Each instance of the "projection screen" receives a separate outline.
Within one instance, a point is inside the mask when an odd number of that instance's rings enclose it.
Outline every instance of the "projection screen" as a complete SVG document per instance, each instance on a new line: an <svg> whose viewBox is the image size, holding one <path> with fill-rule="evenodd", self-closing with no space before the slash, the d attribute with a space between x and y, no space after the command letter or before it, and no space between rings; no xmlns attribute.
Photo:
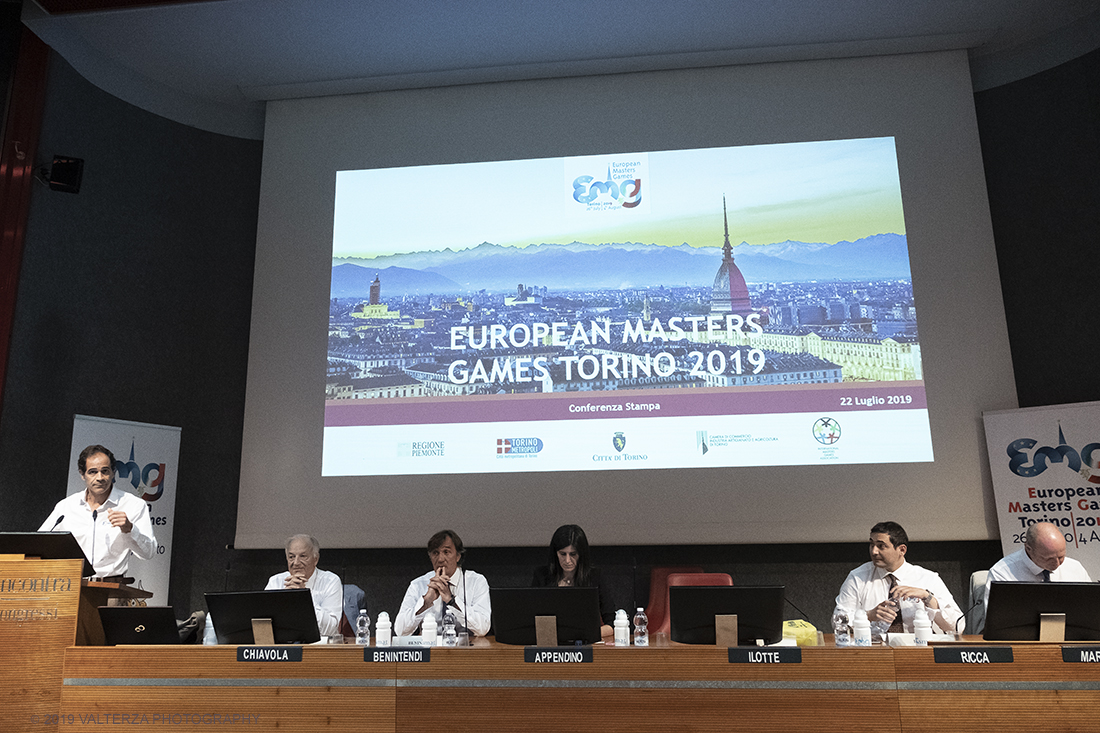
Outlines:
<svg viewBox="0 0 1100 733"><path fill-rule="evenodd" d="M1016 405L965 53L944 53L519 82L270 103L267 118L236 546L277 547L290 532L313 531L329 547L419 546L442 525L481 545L540 544L559 523L580 522L597 544L829 541L861 540L872 522L891 517L928 540L992 537L991 495L980 427L980 411Z"/></svg>

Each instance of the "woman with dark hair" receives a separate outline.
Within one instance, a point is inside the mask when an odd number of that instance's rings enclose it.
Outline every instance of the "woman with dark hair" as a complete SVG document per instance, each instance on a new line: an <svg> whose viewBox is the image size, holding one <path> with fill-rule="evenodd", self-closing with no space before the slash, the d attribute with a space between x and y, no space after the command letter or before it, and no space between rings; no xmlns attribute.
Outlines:
<svg viewBox="0 0 1100 733"><path fill-rule="evenodd" d="M563 525L554 532L550 544L547 564L535 568L532 581L532 587L558 586L599 587L600 611L603 624L600 631L604 637L613 635L612 624L614 620L615 611L609 598L600 585L600 571L592 566L589 557L589 545L584 530L576 525Z"/></svg>

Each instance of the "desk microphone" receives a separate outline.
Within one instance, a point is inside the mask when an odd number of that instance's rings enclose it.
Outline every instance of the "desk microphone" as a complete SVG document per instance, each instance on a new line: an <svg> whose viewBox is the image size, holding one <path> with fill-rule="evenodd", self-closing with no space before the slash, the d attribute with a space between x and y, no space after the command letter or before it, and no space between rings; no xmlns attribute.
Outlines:
<svg viewBox="0 0 1100 733"><path fill-rule="evenodd" d="M98 510L93 509L92 513L92 517L93 521L92 528L92 543L91 541L92 556L90 559L93 565L93 571L94 569L95 541L96 533L96 522L98 514Z"/></svg>
<svg viewBox="0 0 1100 733"><path fill-rule="evenodd" d="M958 622L966 620L969 613L971 611L979 605L984 603L984 599L978 601L965 611L961 617L956 621L955 626L955 633L960 634L958 627Z"/></svg>
<svg viewBox="0 0 1100 733"><path fill-rule="evenodd" d="M784 594L784 600L795 609L798 613L802 615L805 620L809 621L809 618L807 614L799 608Z"/></svg>
<svg viewBox="0 0 1100 733"><path fill-rule="evenodd" d="M54 531L59 524L64 520L64 515L60 515L53 525L49 531Z"/></svg>

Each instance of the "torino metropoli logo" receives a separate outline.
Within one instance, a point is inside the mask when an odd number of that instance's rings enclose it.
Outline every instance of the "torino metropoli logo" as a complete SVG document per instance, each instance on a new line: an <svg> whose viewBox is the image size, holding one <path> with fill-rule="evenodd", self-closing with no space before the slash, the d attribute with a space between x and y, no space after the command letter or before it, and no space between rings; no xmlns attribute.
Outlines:
<svg viewBox="0 0 1100 733"><path fill-rule="evenodd" d="M542 451L544 444L540 438L536 437L520 437L516 438L498 438L496 441L496 452L499 457L509 456L514 457L537 454Z"/></svg>

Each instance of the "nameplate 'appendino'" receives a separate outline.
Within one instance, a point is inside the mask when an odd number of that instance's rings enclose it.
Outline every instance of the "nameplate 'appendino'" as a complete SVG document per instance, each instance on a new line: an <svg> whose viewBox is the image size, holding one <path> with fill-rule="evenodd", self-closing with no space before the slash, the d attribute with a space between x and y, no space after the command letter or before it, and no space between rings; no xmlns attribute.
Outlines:
<svg viewBox="0 0 1100 733"><path fill-rule="evenodd" d="M529 663L560 664L589 663L593 662L593 652L590 646L580 647L524 647L524 662Z"/></svg>

